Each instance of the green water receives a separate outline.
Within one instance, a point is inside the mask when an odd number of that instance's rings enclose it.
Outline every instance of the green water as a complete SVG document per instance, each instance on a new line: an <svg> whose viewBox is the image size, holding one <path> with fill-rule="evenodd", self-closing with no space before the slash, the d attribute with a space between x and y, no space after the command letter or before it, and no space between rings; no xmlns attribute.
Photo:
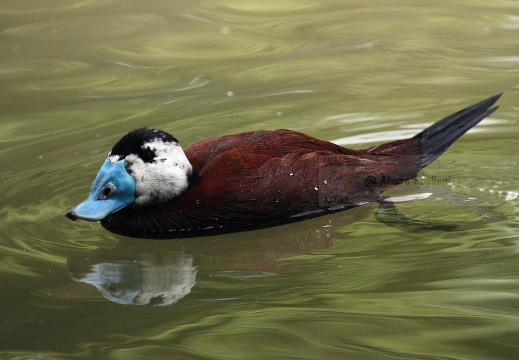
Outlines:
<svg viewBox="0 0 519 360"><path fill-rule="evenodd" d="M0 232L0 358L227 359L301 358L314 359L517 359L519 355L519 159L519 104L519 2L515 1L240 1L5 1L0 6L0 159L1 163ZM68 221L62 213L85 198L93 178L114 142L129 130L143 126L159 127L173 134L185 146L205 138L243 131L288 128L358 148L416 133L435 120L503 90L499 110L463 138L424 172L424 182L401 187L389 195L432 194L426 199L402 202L394 209L379 210L372 204L349 211L282 227L213 237L168 241L147 241L114 236L97 224ZM429 184L433 177L450 179L447 183Z"/></svg>

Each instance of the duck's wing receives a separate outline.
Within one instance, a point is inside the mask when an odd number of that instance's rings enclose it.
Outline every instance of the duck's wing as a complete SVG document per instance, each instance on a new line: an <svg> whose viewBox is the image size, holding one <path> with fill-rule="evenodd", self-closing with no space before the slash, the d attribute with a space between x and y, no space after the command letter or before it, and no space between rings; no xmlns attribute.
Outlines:
<svg viewBox="0 0 519 360"><path fill-rule="evenodd" d="M416 176L419 169L410 157L399 157L383 155L345 155L327 151L317 151L309 153L295 153L270 159L260 166L250 171L236 172L238 174L225 177L202 177L197 187L175 202L175 207L183 208L183 215L191 219L198 219L211 226L228 226L245 227L290 222L302 214L306 214L310 217L329 211L333 211L356 206L377 200L384 191Z"/></svg>
<svg viewBox="0 0 519 360"><path fill-rule="evenodd" d="M228 176L259 168L272 159L280 158L291 154L310 153L318 151L326 151L338 154L354 154L355 152L332 143L314 138L302 133L290 130L283 129L272 131L258 131L235 134L203 140L192 145L185 150L186 155L195 169L201 174L204 172L208 175Z"/></svg>

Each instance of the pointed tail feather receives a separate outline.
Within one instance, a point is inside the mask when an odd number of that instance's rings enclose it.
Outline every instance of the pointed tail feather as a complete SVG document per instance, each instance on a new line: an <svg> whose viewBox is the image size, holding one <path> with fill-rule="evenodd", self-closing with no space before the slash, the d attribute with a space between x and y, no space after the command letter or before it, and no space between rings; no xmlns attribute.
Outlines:
<svg viewBox="0 0 519 360"><path fill-rule="evenodd" d="M440 120L413 137L408 139L395 141L370 148L365 150L365 153L376 155L408 155L417 156L415 165L420 169L428 165L446 151L450 145L470 129L495 111L498 107L492 107L503 93L500 93L457 112Z"/></svg>
<svg viewBox="0 0 519 360"><path fill-rule="evenodd" d="M419 150L421 154L418 160L419 167L425 167L437 158L455 141L470 129L494 112L498 107L491 108L503 93L500 93L442 119L416 135L412 139L416 141Z"/></svg>

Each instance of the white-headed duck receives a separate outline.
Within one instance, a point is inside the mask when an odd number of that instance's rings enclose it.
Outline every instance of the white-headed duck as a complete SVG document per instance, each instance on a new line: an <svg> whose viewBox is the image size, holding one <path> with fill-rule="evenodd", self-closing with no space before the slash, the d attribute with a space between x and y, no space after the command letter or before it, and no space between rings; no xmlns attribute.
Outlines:
<svg viewBox="0 0 519 360"><path fill-rule="evenodd" d="M362 150L352 150L290 130L260 131L242 133L207 139L194 144L183 151L177 139L164 131L142 128L129 132L115 144L98 173L87 200L65 213L68 218L100 222L109 231L127 236L146 238L173 238L209 235L278 225L346 209L379 199L385 190L415 177L418 171L432 162L463 134L497 109L494 105L501 93L464 109L441 120L409 139L395 141Z"/></svg>

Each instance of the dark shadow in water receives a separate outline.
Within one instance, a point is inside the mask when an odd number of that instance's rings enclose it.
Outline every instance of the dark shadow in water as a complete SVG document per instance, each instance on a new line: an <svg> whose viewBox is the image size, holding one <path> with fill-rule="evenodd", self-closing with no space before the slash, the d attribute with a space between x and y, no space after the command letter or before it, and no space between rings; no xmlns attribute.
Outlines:
<svg viewBox="0 0 519 360"><path fill-rule="evenodd" d="M376 202L346 211L293 224L260 230L208 237L170 240L149 240L122 238L115 247L111 249L99 249L85 257L69 257L68 262L70 277L76 281L94 286L111 302L122 304L164 306L174 304L189 294L196 282L197 268L200 264L216 266L219 271L236 271L279 274L294 271L290 267L284 266L279 259L328 248L333 246L341 228L371 216L376 209L375 218L380 222L403 231L412 232L443 231L458 231L483 227L490 222L504 220L503 215L486 205L467 205L467 198L451 192L443 188L434 189L434 195L450 206L467 209L479 215L479 221L457 223L453 222L427 222L414 220L409 216L398 212L396 201L407 201L430 195L431 187L427 191L413 197L387 199L380 202L380 208Z"/></svg>

